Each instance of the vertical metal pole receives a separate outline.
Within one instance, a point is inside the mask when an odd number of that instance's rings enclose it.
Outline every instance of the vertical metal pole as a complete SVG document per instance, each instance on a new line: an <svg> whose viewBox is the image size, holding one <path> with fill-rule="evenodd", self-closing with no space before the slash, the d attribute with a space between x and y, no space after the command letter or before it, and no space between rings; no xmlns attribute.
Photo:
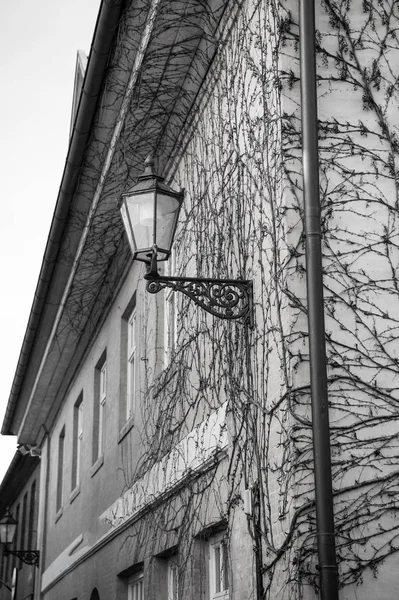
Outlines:
<svg viewBox="0 0 399 600"><path fill-rule="evenodd" d="M314 0L300 0L300 58L301 80L303 170L305 217L308 315L311 390L315 488L318 555L319 560L321 600L338 600L338 576L335 547L331 460L326 363L322 267L321 250L320 209L318 153L318 133L315 46L315 13Z"/></svg>

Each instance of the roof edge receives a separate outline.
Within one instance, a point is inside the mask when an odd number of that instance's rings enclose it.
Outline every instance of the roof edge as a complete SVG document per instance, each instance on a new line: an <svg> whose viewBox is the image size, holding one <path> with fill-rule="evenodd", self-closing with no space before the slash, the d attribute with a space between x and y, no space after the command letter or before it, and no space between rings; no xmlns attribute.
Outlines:
<svg viewBox="0 0 399 600"><path fill-rule="evenodd" d="M83 159L104 77L116 30L118 25L125 0L102 0L96 24L80 98L59 191L37 285L22 346L19 357L1 431L1 435L16 435L11 429L15 409L29 362L31 352L36 336L52 276L69 209L73 196L78 175Z"/></svg>

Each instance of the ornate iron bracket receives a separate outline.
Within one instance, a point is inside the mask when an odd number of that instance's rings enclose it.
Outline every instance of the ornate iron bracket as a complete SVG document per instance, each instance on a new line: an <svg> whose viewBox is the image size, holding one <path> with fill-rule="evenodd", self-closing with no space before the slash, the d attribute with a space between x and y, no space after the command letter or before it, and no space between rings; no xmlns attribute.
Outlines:
<svg viewBox="0 0 399 600"><path fill-rule="evenodd" d="M242 319L251 329L253 326L253 282L248 280L238 280L203 278L193 278L173 277L158 275L155 268L150 268L149 272L144 276L147 281L147 291L153 295L166 288L183 293L206 311L214 316L229 320Z"/></svg>
<svg viewBox="0 0 399 600"><path fill-rule="evenodd" d="M6 547L4 553L6 555L13 555L17 557L21 560L26 564L31 565L38 567L39 563L40 552L36 550L10 550Z"/></svg>

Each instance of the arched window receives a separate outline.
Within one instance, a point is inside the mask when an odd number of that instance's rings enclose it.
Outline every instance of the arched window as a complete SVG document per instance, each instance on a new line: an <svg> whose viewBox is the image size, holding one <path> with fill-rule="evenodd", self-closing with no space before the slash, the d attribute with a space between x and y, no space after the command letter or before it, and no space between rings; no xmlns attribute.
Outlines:
<svg viewBox="0 0 399 600"><path fill-rule="evenodd" d="M94 588L91 594L90 599L91 600L100 600L100 597L97 588Z"/></svg>

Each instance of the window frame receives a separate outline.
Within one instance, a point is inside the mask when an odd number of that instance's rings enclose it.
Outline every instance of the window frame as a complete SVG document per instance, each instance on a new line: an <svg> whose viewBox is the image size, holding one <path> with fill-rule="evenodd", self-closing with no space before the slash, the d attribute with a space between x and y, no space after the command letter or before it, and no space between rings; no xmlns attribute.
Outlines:
<svg viewBox="0 0 399 600"><path fill-rule="evenodd" d="M167 596L168 600L179 600L179 567L176 555L167 560Z"/></svg>
<svg viewBox="0 0 399 600"><path fill-rule="evenodd" d="M79 395L74 405L73 418L73 437L72 460L71 487L71 491L78 489L80 484L82 455L83 437L83 390Z"/></svg>
<svg viewBox="0 0 399 600"><path fill-rule="evenodd" d="M130 577L129 578L127 583L128 585L128 600L144 600L144 573L145 572L141 571ZM138 586L139 590L135 589Z"/></svg>
<svg viewBox="0 0 399 600"><path fill-rule="evenodd" d="M134 425L134 420L137 403L137 396L139 392L139 382L140 378L139 363L139 347L140 343L139 332L139 320L140 316L136 301L137 293L135 293L128 304L123 313L121 318L120 345L120 385L119 408L119 426L118 443L121 442ZM131 378L134 373L134 379Z"/></svg>
<svg viewBox="0 0 399 600"><path fill-rule="evenodd" d="M30 488L29 511L29 515L28 538L28 549L32 549L34 546L33 539L34 541L35 517L36 493L36 478L32 483Z"/></svg>
<svg viewBox="0 0 399 600"><path fill-rule="evenodd" d="M170 288L165 288L164 293L164 317L163 340L164 351L163 360L164 368L167 368L171 363L175 351L176 341L176 323L176 299L174 290ZM165 275L169 277L175 268L175 253L172 251L170 258L165 264Z"/></svg>
<svg viewBox="0 0 399 600"><path fill-rule="evenodd" d="M14 539L12 543L12 548L15 550L19 549L19 539L21 526L20 519L20 502L17 503L16 510L16 514L15 518L17 522L16 528L15 530ZM16 555L12 555L12 568L11 572L15 567L19 569L22 563L21 559L17 559Z"/></svg>
<svg viewBox="0 0 399 600"><path fill-rule="evenodd" d="M136 306L134 306L127 320L126 361L126 409L125 420L127 421L133 417L135 412L135 403L137 391L137 311Z"/></svg>
<svg viewBox="0 0 399 600"><path fill-rule="evenodd" d="M99 460L103 457L104 451L105 427L106 419L105 420L107 396L107 354L105 349L95 367L94 374L94 389L93 412L93 429L92 452L92 465L95 466Z"/></svg>
<svg viewBox="0 0 399 600"><path fill-rule="evenodd" d="M229 561L228 542L226 533L221 533L209 539L209 576L210 600L228 600L229 596L230 575L229 570Z"/></svg>
<svg viewBox="0 0 399 600"><path fill-rule="evenodd" d="M63 507L64 485L64 465L65 443L65 424L61 430L58 439L57 481L56 498L56 515L58 516L61 512Z"/></svg>
<svg viewBox="0 0 399 600"><path fill-rule="evenodd" d="M25 550L26 548L25 543L26 545L26 543L25 537L27 532L28 534L27 527L28 504L28 491L26 491L23 497L22 506L22 515L20 545L21 550ZM23 562L22 565L23 567Z"/></svg>
<svg viewBox="0 0 399 600"><path fill-rule="evenodd" d="M98 457L102 454L104 450L104 441L105 407L107 396L107 364L106 360L105 360L100 370L99 391L99 415L98 432L99 436L98 441Z"/></svg>

